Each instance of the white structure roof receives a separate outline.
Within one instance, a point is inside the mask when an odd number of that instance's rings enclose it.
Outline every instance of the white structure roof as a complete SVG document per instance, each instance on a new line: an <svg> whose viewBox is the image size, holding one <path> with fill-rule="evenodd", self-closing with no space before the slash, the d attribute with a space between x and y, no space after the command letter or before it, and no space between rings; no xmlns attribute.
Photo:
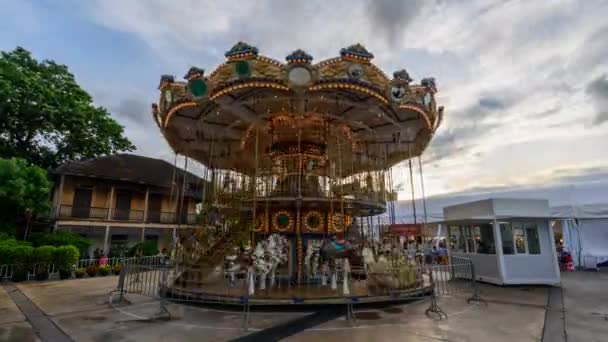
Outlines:
<svg viewBox="0 0 608 342"><path fill-rule="evenodd" d="M498 198L492 198L449 206L443 209L444 217L446 221L463 220L476 220L500 218L513 218L517 217L536 218L545 218L549 216L549 201L540 199L520 199Z"/></svg>

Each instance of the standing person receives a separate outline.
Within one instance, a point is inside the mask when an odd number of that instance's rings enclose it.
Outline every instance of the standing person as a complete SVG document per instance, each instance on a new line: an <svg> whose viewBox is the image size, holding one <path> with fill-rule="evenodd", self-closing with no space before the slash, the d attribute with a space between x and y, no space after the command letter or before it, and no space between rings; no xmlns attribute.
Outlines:
<svg viewBox="0 0 608 342"><path fill-rule="evenodd" d="M103 252L100 256L99 261L99 266L101 267L105 267L108 263L108 259Z"/></svg>
<svg viewBox="0 0 608 342"><path fill-rule="evenodd" d="M441 263L440 256L440 252L438 251L436 246L433 246L432 249L432 260L433 264L439 264Z"/></svg>

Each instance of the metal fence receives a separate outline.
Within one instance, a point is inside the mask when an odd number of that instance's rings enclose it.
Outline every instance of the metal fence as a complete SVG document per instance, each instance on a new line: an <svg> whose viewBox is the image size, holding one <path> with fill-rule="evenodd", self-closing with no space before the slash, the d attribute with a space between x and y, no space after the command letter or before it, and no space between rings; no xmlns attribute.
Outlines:
<svg viewBox="0 0 608 342"><path fill-rule="evenodd" d="M26 269L27 274L25 280L32 280L36 279L36 275L42 272L46 272L49 280L55 280L60 279L59 271L53 263L36 263L27 265L15 264L6 264L0 265L0 281L8 281L12 280L15 269L21 266ZM128 265L155 266L160 266L168 264L168 257L162 256L145 256L143 257L128 257L108 258L105 264L113 268L117 265L125 266ZM74 265L73 270L81 269L85 269L90 266L100 266L100 259L81 259Z"/></svg>
<svg viewBox="0 0 608 342"><path fill-rule="evenodd" d="M227 270L221 267L203 268L197 266L183 267L172 265L150 265L130 264L122 268L116 290L112 294L110 302L121 301L129 302L128 295L138 295L158 299L160 304L159 314L168 315L166 305L168 301L202 304L223 304L242 307L244 329L249 325L249 312L251 306L273 305L304 305L308 304L319 305L332 304L346 306L346 316L348 320L355 321L354 309L355 305L379 302L390 302L417 299L430 299L430 305L426 312L429 316L433 315L440 319L448 317L437 304L437 297L461 294L468 298L468 302L483 301L479 296L473 263L467 258L454 258L447 264L392 265L381 267L351 268L347 266L336 267L333 271L311 275L302 282L295 285L293 278L278 271L273 274L259 275L249 269Z"/></svg>

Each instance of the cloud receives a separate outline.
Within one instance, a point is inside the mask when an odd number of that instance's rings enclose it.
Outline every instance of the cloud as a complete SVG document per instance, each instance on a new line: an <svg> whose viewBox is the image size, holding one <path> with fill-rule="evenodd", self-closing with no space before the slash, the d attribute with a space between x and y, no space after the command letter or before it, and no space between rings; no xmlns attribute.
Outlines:
<svg viewBox="0 0 608 342"><path fill-rule="evenodd" d="M182 76L191 64L209 70L224 61L223 53L237 41L244 40L258 46L261 53L279 60L295 49L302 48L313 55L317 61L338 55L339 49L359 41L375 54L374 62L389 74L397 68L405 68L418 79L422 76L435 75L440 86L438 98L446 108L445 120L422 159L438 167L429 169L429 193L478 187L515 186L518 170L510 169L508 174L494 159L499 152L506 153L516 144L526 146L505 157L505 163L517 164L530 159L544 161L548 155L558 154L549 165L539 162L533 166L526 165L529 174L539 173L545 180L576 181L571 177L555 178L544 170L567 162L581 153L572 152L569 146L576 142L576 150L591 151L594 147L591 137L606 133L608 114L605 92L606 76L597 77L608 70L608 28L604 19L608 4L603 2L473 1L327 1L317 0L294 2L276 0L244 1L136 1L101 0L88 2L76 2L83 13L82 17L108 30L122 33L149 46L156 68L151 74L171 73ZM155 83L123 78L119 87L101 101L126 128L127 132L143 153L153 156L171 154L149 115L149 103L156 99ZM546 151L530 148L542 143ZM595 123L589 130L583 126L591 121ZM99 72L116 75L116 71L104 70Z"/></svg>
<svg viewBox="0 0 608 342"><path fill-rule="evenodd" d="M593 121L593 125L600 125L608 121L608 79L606 73L598 78L589 83L586 88L586 92L591 98L591 100L596 111L596 115Z"/></svg>
<svg viewBox="0 0 608 342"><path fill-rule="evenodd" d="M429 1L425 2L420 0L408 1L378 0L370 0L368 6L372 25L379 31L382 32L381 37L387 40L389 45L400 41L402 35L412 21L421 11L422 5L431 3Z"/></svg>
<svg viewBox="0 0 608 342"><path fill-rule="evenodd" d="M123 119L128 120L135 124L138 124L152 127L154 126L151 119L150 111L151 113L150 105L146 103L138 97L127 97L119 102L115 107L111 108L113 114L117 117Z"/></svg>

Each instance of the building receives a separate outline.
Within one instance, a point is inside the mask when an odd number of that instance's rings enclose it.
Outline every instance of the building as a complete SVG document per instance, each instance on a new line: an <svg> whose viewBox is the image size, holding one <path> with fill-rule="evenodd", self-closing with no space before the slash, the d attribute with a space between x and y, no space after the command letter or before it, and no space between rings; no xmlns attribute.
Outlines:
<svg viewBox="0 0 608 342"><path fill-rule="evenodd" d="M104 251L106 255L119 255L138 242L153 240L157 242L159 249L169 248L177 229L197 227L199 223L196 206L200 201L204 185L203 180L191 173L184 171L165 161L129 154L119 154L83 161L67 162L50 173L56 182L53 194L54 227L55 231L69 231L83 235L92 240L93 244L89 253L98 248Z"/></svg>
<svg viewBox="0 0 608 342"><path fill-rule="evenodd" d="M554 285L560 283L560 275L554 240L553 230L550 224L548 200L516 199L487 199L447 207L443 209L445 219L443 223L448 229L449 250L452 257L463 257L471 259L475 267L477 280L503 285L528 284L539 284Z"/></svg>

